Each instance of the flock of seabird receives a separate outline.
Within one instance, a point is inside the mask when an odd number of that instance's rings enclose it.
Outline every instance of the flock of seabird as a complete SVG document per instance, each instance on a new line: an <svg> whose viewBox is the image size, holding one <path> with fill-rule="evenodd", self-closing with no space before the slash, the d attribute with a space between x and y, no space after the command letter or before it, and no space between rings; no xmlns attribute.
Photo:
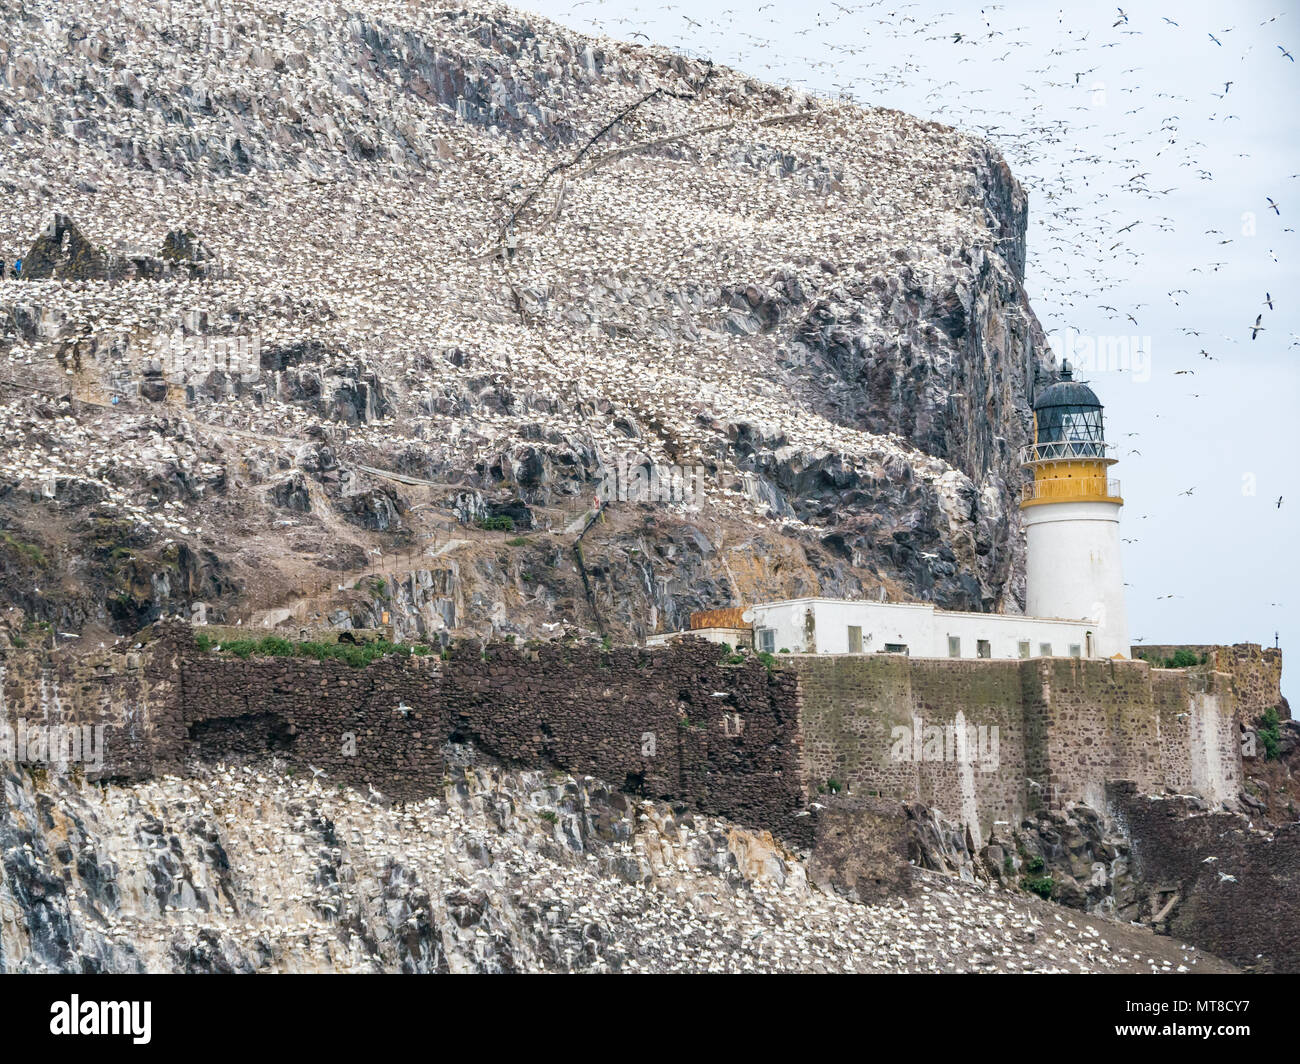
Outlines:
<svg viewBox="0 0 1300 1064"><path fill-rule="evenodd" d="M415 441L437 468L472 468L541 421L548 429L540 445L568 451L580 439L608 458L635 448L653 461L683 465L730 460L721 434L732 420L753 423L798 452L839 455L869 476L900 460L933 482L952 470L896 438L845 429L773 383L770 345L755 340L759 317L718 301L739 278L760 290L779 268L853 315L873 280L905 270L936 290L967 287L982 269L1003 270L973 168L988 163L978 140L892 111L869 111L767 87L737 73L679 59L664 49L602 43L599 59L558 34L529 37L505 14L498 48L484 47L456 18L404 4L375 4L372 23L301 21L263 4L126 5L114 21L89 1L7 15L7 53L0 43L0 92L20 116L0 123L7 193L0 205L0 245L19 255L56 208L71 216L89 240L119 253L157 245L172 226L191 228L221 267L215 280L80 282L0 281L0 303L25 306L38 326L0 348L0 378L57 392L81 381L56 358L69 336L84 339L102 407L68 411L108 441L145 429L138 404L114 407L113 381L138 379L164 341L201 316L211 334L255 339L262 349L316 342L322 364L375 367L398 402L397 416L358 426L347 437L353 458L388 454ZM301 435L323 419L297 403L231 386L189 417L202 448L202 421L287 436ZM372 43L372 30L436 102L438 70L480 77L487 103L520 128L516 138L405 91ZM556 154L541 144L575 137L570 127L624 110L628 115L569 172L548 176ZM0 473L41 481L59 473L61 459L32 439L0 456ZM705 485L713 499L762 521L767 511L722 474ZM866 314L859 327L887 351L898 347L892 323ZM618 417L663 428L629 439ZM91 84L93 99L48 90L72 83ZM508 88L526 80L536 98L519 104ZM5 392L13 418L29 395ZM104 453L82 475L100 481ZM534 187L541 191L516 218L513 210ZM646 102L652 77L669 90ZM202 366L176 379L202 382Z"/></svg>
<svg viewBox="0 0 1300 1064"><path fill-rule="evenodd" d="M55 852L64 843L75 856L64 893L46 900L66 921L73 966L83 958L111 970L406 971L847 972L1187 972L1207 965L1198 951L1171 940L923 871L914 896L865 905L810 885L806 859L784 849L769 836L697 814L682 816L660 802L622 798L590 778L471 765L451 768L444 795L395 807L319 775L293 774L280 762L253 767L214 766L191 778L165 777L127 787L100 788L65 777L50 781L59 796L51 814L40 812L30 780L12 776L8 786L14 828L32 834L3 855L7 868L30 864L51 873L66 864ZM4 954L35 971L49 961L27 936L65 926L61 918L27 922L8 883L0 883Z"/></svg>

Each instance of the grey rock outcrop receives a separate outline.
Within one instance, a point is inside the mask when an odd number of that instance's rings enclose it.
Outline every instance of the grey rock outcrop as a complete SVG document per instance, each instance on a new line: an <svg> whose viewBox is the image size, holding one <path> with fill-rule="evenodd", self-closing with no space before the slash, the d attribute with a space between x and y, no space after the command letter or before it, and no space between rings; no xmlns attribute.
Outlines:
<svg viewBox="0 0 1300 1064"><path fill-rule="evenodd" d="M790 852L766 834L658 802L630 797L591 778L494 767L466 746L448 754L452 770L442 796L398 807L318 779L295 779L274 761L238 766L199 766L192 777L91 785L71 775L6 771L0 780L0 972L160 972L193 973L358 972L1135 971L1155 962L1224 971L1215 960L1119 925L1096 927L1084 916L1041 937L1042 905L920 869L912 870L923 882L912 897L880 896L870 905L814 884L805 855Z"/></svg>

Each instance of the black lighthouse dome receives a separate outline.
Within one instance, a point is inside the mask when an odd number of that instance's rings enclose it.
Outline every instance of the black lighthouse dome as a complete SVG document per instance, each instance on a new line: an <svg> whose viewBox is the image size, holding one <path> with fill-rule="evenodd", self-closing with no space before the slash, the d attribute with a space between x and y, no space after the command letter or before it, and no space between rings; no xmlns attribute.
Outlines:
<svg viewBox="0 0 1300 1064"><path fill-rule="evenodd" d="M1105 456L1102 405L1093 390L1085 384L1074 380L1072 368L1068 362L1063 362L1058 380L1040 391L1034 402L1035 442L1039 458L1101 458Z"/></svg>

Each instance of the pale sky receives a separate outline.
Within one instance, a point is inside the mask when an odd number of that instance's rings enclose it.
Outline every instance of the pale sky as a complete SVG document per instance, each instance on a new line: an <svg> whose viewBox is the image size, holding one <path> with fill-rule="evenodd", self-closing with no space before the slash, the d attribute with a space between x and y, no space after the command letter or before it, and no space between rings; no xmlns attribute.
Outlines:
<svg viewBox="0 0 1300 1064"><path fill-rule="evenodd" d="M1300 602L1300 482L1296 470L1300 401L1300 327L1296 224L1300 217L1300 67L1282 52L1300 54L1300 16L1277 3L1047 4L1013 0L1000 4L946 3L696 0L687 5L635 0L525 0L519 5L577 29L706 57L771 82L901 110L987 136L1000 148L1030 196L1028 289L1036 315L1106 404L1107 438L1123 446L1112 474L1122 482L1129 627L1135 642L1258 643L1288 648ZM1090 340L1124 357L1088 361ZM1282 684L1289 698L1300 692L1293 663ZM1253 341L1250 328L1261 313L1263 329Z"/></svg>

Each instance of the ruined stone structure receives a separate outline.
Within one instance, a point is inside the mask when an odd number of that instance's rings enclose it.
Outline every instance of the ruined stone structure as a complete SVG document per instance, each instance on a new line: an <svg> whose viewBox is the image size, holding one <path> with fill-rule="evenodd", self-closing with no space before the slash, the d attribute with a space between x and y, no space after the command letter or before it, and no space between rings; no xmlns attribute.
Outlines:
<svg viewBox="0 0 1300 1064"><path fill-rule="evenodd" d="M1235 702L1238 723L1253 725L1261 713L1270 708L1276 708L1283 719L1290 718L1289 704L1280 693L1282 650L1249 643L1226 645L1162 645L1146 644L1132 647L1132 656L1156 663L1171 659L1179 651L1189 652L1218 672L1229 675Z"/></svg>
<svg viewBox="0 0 1300 1064"><path fill-rule="evenodd" d="M754 661L728 666L715 645L693 641L664 652L589 647L456 644L446 657L391 658L357 669L342 662L287 658L244 659L199 651L188 626L164 625L138 650L49 665L30 652L5 651L0 709L8 718L109 724L106 761L98 777L112 779L181 771L186 758L227 759L279 754L303 774L320 768L331 783L376 788L389 800L422 798L442 789L445 745L468 742L502 761L596 776L634 792L673 800L771 830L795 845L812 841L800 771L796 675Z"/></svg>
<svg viewBox="0 0 1300 1064"><path fill-rule="evenodd" d="M714 645L697 639L660 649L455 644L445 657L386 658L363 668L297 657L243 659L199 650L190 627L158 625L140 643L87 658L47 660L38 652L8 649L0 663L0 711L6 719L105 724L106 779L180 771L187 758L226 759L278 753L303 772L322 769L332 782L375 787L389 799L420 798L442 784L446 744L470 742L503 761L591 774L632 791L687 803L806 845L816 828L807 804L829 789L924 803L963 823L978 845L999 822L1012 823L1040 808L1078 800L1101 809L1107 782L1130 779L1142 792L1181 791L1219 803L1241 790L1240 736L1231 677L1210 667L1165 671L1141 661L1037 659L1020 662L914 659L895 655L783 656L770 671L752 657L735 665Z"/></svg>

